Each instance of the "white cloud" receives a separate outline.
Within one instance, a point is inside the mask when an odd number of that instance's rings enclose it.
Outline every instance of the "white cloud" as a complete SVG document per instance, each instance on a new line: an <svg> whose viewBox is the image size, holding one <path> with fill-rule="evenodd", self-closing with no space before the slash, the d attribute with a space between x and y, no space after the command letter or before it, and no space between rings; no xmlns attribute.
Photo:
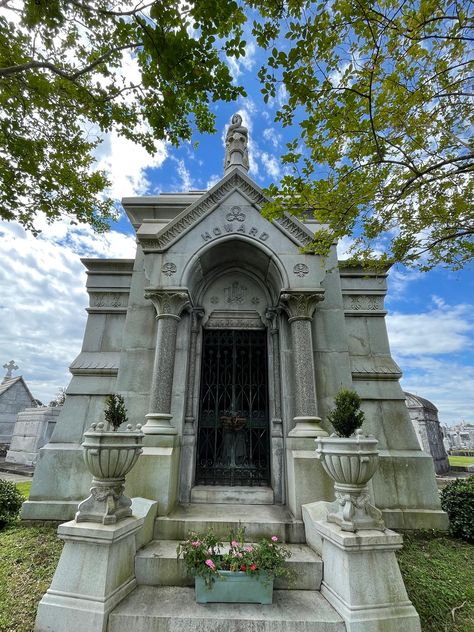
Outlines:
<svg viewBox="0 0 474 632"><path fill-rule="evenodd" d="M115 199L130 196L137 196L146 193L150 186L150 182L146 174L147 169L159 168L167 157L167 150L165 142L157 141L157 151L153 157L142 147L112 131L110 134L105 135L103 142L97 149L96 154L99 168L106 171L111 181L111 186L108 194Z"/></svg>
<svg viewBox="0 0 474 632"><path fill-rule="evenodd" d="M268 142L276 149L278 148L280 144L282 139L282 135L275 130L275 128L269 127L264 129L262 135L264 139Z"/></svg>
<svg viewBox="0 0 474 632"><path fill-rule="evenodd" d="M43 232L36 238L15 223L0 222L0 254L2 262L0 269L0 346L2 363L13 358L21 368L17 373L23 375L35 397L46 403L53 398L59 387L68 385L70 378L68 367L80 350L86 318L87 294L85 288L86 275L84 266L80 263L80 256L126 258L134 256L135 246L134 237L113 231L103 236L94 235L90 227L69 227L62 221L49 226L43 220L39 220Z"/></svg>
<svg viewBox="0 0 474 632"><path fill-rule="evenodd" d="M434 296L434 307L425 313L411 314L392 313L388 316L387 323L392 348L397 355L406 356L433 356L465 351L473 348L474 325L473 306L463 304L452 306L446 305Z"/></svg>
<svg viewBox="0 0 474 632"><path fill-rule="evenodd" d="M470 354L473 348L474 324L473 305L463 304L449 305L434 295L431 307L426 312L415 314L392 313L387 316L387 325L392 353L404 373L402 384L403 389L426 398L434 403L439 410L439 420L444 423L456 423L463 420L474 422L474 365Z"/></svg>
<svg viewBox="0 0 474 632"><path fill-rule="evenodd" d="M268 176L274 180L278 180L281 174L281 170L279 161L273 156L265 152L261 152L261 160Z"/></svg>

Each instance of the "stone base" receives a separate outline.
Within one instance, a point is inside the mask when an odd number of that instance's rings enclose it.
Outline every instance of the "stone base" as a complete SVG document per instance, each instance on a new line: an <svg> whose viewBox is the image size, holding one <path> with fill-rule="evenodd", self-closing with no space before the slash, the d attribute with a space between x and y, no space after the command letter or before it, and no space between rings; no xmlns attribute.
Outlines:
<svg viewBox="0 0 474 632"><path fill-rule="evenodd" d="M419 617L408 597L394 552L402 547L402 536L392 531L387 530L383 533L371 530L361 530L356 533L343 532L339 526L320 520L312 524L322 541L322 556L324 567L324 576L321 589L322 594L342 617L345 621L347 632L401 632L421 632Z"/></svg>
<svg viewBox="0 0 474 632"><path fill-rule="evenodd" d="M153 499L158 502L158 515L166 515L173 509L177 501L179 477L180 447L180 441L178 435L145 435L143 443L143 450L136 464L126 477L125 495L132 497L137 496Z"/></svg>
<svg viewBox="0 0 474 632"><path fill-rule="evenodd" d="M124 486L124 480L117 485L106 486L106 485L92 487L90 496L79 504L75 518L76 522L89 522L106 524L114 524L123 519L132 515L131 504L132 500L123 494Z"/></svg>
<svg viewBox="0 0 474 632"><path fill-rule="evenodd" d="M305 438L287 437L286 442L286 463L287 485L287 505L297 520L302 518L302 505L313 502L315 498L328 501L334 500L333 482L326 473L316 455L314 438Z"/></svg>
<svg viewBox="0 0 474 632"><path fill-rule="evenodd" d="M87 523L78 525L74 520L59 526L58 535L65 543L51 586L43 597L39 605L34 632L97 632L106 632L109 613L136 587L134 568L134 561L136 550L136 536L144 522L144 518L130 517L115 525L102 525Z"/></svg>

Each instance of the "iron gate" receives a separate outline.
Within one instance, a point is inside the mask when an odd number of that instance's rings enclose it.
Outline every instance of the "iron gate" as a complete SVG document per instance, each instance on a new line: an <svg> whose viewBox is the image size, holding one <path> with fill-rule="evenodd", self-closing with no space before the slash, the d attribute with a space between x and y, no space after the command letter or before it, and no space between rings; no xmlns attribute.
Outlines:
<svg viewBox="0 0 474 632"><path fill-rule="evenodd" d="M239 486L243 485L269 485L269 446L266 331L252 330L203 330L203 354L201 376L201 390L198 429L196 484Z"/></svg>

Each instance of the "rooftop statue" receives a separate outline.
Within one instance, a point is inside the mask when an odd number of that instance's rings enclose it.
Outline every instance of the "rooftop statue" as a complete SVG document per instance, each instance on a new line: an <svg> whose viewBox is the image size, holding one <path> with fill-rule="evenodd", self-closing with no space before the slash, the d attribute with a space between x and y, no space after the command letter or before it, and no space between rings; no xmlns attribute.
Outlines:
<svg viewBox="0 0 474 632"><path fill-rule="evenodd" d="M226 136L225 147L226 147L224 165L224 171L225 175L231 169L237 166L242 168L247 172L249 168L248 149L248 129L242 125L242 117L238 114L233 114Z"/></svg>

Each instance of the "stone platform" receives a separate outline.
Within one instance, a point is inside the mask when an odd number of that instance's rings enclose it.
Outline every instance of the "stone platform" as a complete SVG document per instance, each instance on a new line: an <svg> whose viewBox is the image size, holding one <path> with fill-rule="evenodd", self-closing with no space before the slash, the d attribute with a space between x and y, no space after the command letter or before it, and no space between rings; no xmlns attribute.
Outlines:
<svg viewBox="0 0 474 632"><path fill-rule="evenodd" d="M108 632L185 632L283 632L347 632L342 619L318 591L296 590L274 590L274 604L264 606L253 604L212 604L200 605L195 602L194 588L140 586L123 601L109 616Z"/></svg>
<svg viewBox="0 0 474 632"><path fill-rule="evenodd" d="M296 519L286 507L279 505L258 505L190 503L179 505L167 516L161 516L156 519L155 526L154 538L162 540L182 540L187 538L189 531L202 532L211 529L218 536L226 539L231 529L235 531L241 527L245 528L245 537L247 541L256 540L264 536L277 535L282 542L295 543L305 543L305 538L303 521Z"/></svg>

